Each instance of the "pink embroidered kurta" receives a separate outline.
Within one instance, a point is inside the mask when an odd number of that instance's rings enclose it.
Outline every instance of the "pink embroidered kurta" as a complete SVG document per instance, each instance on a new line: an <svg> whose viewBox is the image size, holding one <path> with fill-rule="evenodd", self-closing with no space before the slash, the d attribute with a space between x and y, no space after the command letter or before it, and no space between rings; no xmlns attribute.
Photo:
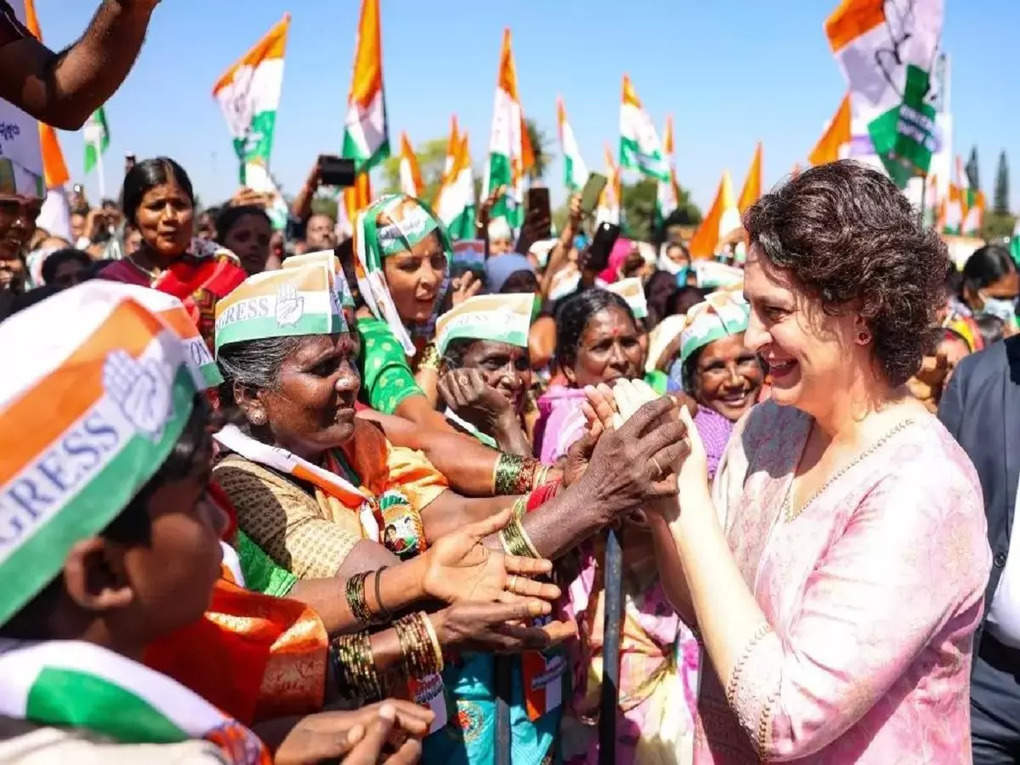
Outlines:
<svg viewBox="0 0 1020 765"><path fill-rule="evenodd" d="M832 483L790 521L782 513L793 473L809 431L810 417L796 409L767 402L757 406L737 426L719 468L713 493L734 558L773 630L755 644L742 666L731 712L715 672L705 668L699 701L700 724L695 763L748 763L763 759L820 763L867 763L875 765L970 762L969 683L972 637L982 615L983 592L990 565L980 485L969 459L935 417L920 416Z"/></svg>

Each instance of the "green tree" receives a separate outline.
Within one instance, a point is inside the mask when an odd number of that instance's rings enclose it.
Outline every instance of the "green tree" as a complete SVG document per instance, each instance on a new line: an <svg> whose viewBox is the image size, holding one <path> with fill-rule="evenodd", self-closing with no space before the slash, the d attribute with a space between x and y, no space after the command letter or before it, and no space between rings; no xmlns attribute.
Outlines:
<svg viewBox="0 0 1020 765"><path fill-rule="evenodd" d="M1008 215L1009 211L1009 171L1007 159L1004 149L1000 154L998 162L994 194L994 201L993 210L996 215Z"/></svg>
<svg viewBox="0 0 1020 765"><path fill-rule="evenodd" d="M967 163L965 167L965 171L969 185L972 189L976 190L980 189L980 185L977 146L973 146Z"/></svg>
<svg viewBox="0 0 1020 765"><path fill-rule="evenodd" d="M623 184L622 193L622 229L628 237L643 241L661 241L664 233L654 227L654 214L657 191L657 181L645 178L633 184ZM665 226L676 225L691 225L699 223L702 218L701 210L690 200L690 191L680 188L678 198L678 208L665 220Z"/></svg>
<svg viewBox="0 0 1020 765"><path fill-rule="evenodd" d="M994 210L984 216L982 227L979 233L980 236L990 242L1000 242L1005 239L1009 239L1014 229L1017 218L1008 212L1000 214Z"/></svg>
<svg viewBox="0 0 1020 765"><path fill-rule="evenodd" d="M533 181L542 179L549 163L555 156L550 148L549 138L544 131L538 127L534 120L526 118L525 123L534 156L534 165L528 173L529 178Z"/></svg>
<svg viewBox="0 0 1020 765"><path fill-rule="evenodd" d="M429 204L434 204L441 181L445 162L447 143L446 137L427 140L414 149L424 185L423 200ZM397 154L383 161L381 168L384 188L384 192L397 192L400 188L400 179L399 172L400 156Z"/></svg>

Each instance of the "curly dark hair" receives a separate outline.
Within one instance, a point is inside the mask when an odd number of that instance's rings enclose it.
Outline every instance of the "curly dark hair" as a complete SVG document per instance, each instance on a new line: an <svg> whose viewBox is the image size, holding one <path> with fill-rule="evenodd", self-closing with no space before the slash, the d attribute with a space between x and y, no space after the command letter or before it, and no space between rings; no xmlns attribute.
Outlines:
<svg viewBox="0 0 1020 765"><path fill-rule="evenodd" d="M873 336L875 357L889 385L900 386L916 372L937 331L935 315L944 298L944 282L949 262L946 247L933 229L922 227L917 212L892 182L882 174L848 159L811 168L762 198L745 213L743 220L751 245L757 245L771 264L788 272L809 295L818 299L827 315L841 315L852 303L866 320Z"/></svg>

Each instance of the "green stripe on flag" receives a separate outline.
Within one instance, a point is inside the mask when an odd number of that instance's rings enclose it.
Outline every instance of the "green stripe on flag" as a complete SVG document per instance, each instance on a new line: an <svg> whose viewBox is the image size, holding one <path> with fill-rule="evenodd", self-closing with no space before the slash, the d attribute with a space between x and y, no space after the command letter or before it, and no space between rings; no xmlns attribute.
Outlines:
<svg viewBox="0 0 1020 765"><path fill-rule="evenodd" d="M185 732L145 700L128 691L92 674L66 669L46 668L41 670L27 695L26 718L35 722L85 728L111 737L123 743L176 743L190 738Z"/></svg>
<svg viewBox="0 0 1020 765"><path fill-rule="evenodd" d="M510 186L512 176L509 158L508 156L500 153L489 153L489 160L488 187L486 190L486 196L501 185Z"/></svg>
<svg viewBox="0 0 1020 765"><path fill-rule="evenodd" d="M390 145L387 137L370 157L364 154L349 132L345 131L341 153L341 157L355 160L355 173L366 172L386 158L390 157Z"/></svg>
<svg viewBox="0 0 1020 765"><path fill-rule="evenodd" d="M464 208L453 220L447 228L447 230L452 240L471 239L475 239L475 209L473 204Z"/></svg>
<svg viewBox="0 0 1020 765"><path fill-rule="evenodd" d="M109 144L109 132L104 108L100 107L89 118L83 128L84 136L84 172L89 173L97 163L101 153L105 152Z"/></svg>
<svg viewBox="0 0 1020 765"><path fill-rule="evenodd" d="M179 437L192 411L195 387L191 374L183 364L176 374L172 390L172 416L164 425L162 437L156 443L141 435L134 435L107 464L66 505L50 518L0 565L5 585L0 591L0 624L4 623L51 581L62 568L66 554L74 543L95 534L104 528L117 516L162 464Z"/></svg>
<svg viewBox="0 0 1020 765"><path fill-rule="evenodd" d="M269 110L253 115L247 134L244 138L237 138L233 140L234 149L240 161L240 182L245 183L245 166L246 162L257 159L262 160L264 164L268 166L274 136L276 112L275 110Z"/></svg>

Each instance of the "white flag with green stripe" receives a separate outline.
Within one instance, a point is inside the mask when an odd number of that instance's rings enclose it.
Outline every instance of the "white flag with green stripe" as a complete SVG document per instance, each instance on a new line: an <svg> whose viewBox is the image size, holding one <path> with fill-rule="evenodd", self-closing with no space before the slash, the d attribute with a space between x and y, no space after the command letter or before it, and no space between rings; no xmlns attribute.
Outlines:
<svg viewBox="0 0 1020 765"><path fill-rule="evenodd" d="M365 172L382 160L390 156L390 150L383 81L381 47L381 29L379 0L363 0L358 29L354 65L343 135L342 156L354 160L357 173Z"/></svg>
<svg viewBox="0 0 1020 765"><path fill-rule="evenodd" d="M100 160L100 155L105 152L109 144L109 131L104 108L100 107L89 118L83 127L84 141L84 170L87 175Z"/></svg>
<svg viewBox="0 0 1020 765"><path fill-rule="evenodd" d="M620 168L636 170L649 177L662 181L669 181L668 169L660 141L651 118L642 105L626 73L623 79L622 96L620 116L620 147L619 158Z"/></svg>
<svg viewBox="0 0 1020 765"><path fill-rule="evenodd" d="M247 168L254 164L268 169L275 128L275 123L282 85L285 49L290 16L286 13L282 20L271 29L259 42L224 74L214 87L213 94L220 106L232 135L234 147L240 161L240 182L247 185Z"/></svg>
<svg viewBox="0 0 1020 765"><path fill-rule="evenodd" d="M580 190L587 181L589 173L586 165L581 155L571 126L568 120L563 100L560 96L557 100L557 107L558 129L564 165L564 179L567 189L573 192Z"/></svg>

